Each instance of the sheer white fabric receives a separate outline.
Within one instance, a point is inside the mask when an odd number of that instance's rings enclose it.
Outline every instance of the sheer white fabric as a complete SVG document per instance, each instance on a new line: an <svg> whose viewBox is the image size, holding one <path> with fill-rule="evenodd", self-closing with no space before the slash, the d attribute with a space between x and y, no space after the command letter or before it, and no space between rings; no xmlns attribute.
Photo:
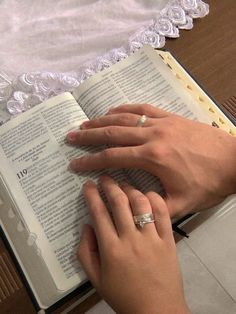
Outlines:
<svg viewBox="0 0 236 314"><path fill-rule="evenodd" d="M145 43L158 48L165 46L165 37L179 37L179 29L191 29L193 25L193 19L206 16L209 9L207 4L200 0L125 0L121 1L111 0L65 0L53 1L10 0L0 2L0 32L1 36L0 67L0 124L48 98L65 91L69 91L80 84L84 79L97 72L126 57Z"/></svg>

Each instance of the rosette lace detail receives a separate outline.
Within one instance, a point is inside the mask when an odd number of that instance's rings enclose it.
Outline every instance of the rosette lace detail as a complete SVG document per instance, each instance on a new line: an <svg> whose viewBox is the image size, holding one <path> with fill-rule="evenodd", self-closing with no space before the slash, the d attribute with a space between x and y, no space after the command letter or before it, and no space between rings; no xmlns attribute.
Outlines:
<svg viewBox="0 0 236 314"><path fill-rule="evenodd" d="M160 48L164 46L166 37L173 38L179 37L179 30L182 29L190 30L193 26L193 19L203 17L209 13L209 6L201 0L170 0L168 4L157 15L150 23L138 31L130 37L126 46L120 48L114 49L102 56L99 56L92 62L85 64L83 68L76 69L76 72L71 73L35 72L25 73L13 80L5 74L0 74L0 124L2 124L11 118L51 97L66 91L71 91L87 78L96 73L125 58L130 54L146 44L150 45L155 48Z"/></svg>

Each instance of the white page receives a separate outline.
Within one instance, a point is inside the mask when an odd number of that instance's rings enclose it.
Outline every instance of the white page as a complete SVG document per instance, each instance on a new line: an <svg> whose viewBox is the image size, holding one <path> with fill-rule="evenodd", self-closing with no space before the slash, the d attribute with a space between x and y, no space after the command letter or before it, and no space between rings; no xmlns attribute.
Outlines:
<svg viewBox="0 0 236 314"><path fill-rule="evenodd" d="M146 45L139 51L109 68L96 74L87 80L74 90L73 94L88 117L91 119L106 113L109 108L125 103L149 103L155 106L191 119L205 119L199 113L198 103L183 87L179 81L175 78L172 72L166 65L155 50Z"/></svg>
<svg viewBox="0 0 236 314"><path fill-rule="evenodd" d="M87 214L85 204L81 193L82 183L87 179L67 171L69 157L82 155L85 150L63 145L65 134L71 129L78 128L79 124L87 118L70 93L66 93L51 99L9 122L0 129L0 150L1 160L0 171L14 199L15 203L20 209L21 219L30 236L34 238L43 258L46 263L58 289L65 290L79 282L84 276L76 258L76 251L78 244L81 226ZM94 173L90 178L96 176Z"/></svg>

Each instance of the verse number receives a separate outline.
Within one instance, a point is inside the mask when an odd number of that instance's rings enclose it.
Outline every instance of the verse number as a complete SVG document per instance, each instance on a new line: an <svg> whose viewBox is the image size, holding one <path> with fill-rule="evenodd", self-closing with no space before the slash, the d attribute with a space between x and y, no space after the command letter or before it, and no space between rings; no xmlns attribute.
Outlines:
<svg viewBox="0 0 236 314"><path fill-rule="evenodd" d="M23 170L17 173L17 177L20 179L24 178L27 174L27 169L23 169Z"/></svg>

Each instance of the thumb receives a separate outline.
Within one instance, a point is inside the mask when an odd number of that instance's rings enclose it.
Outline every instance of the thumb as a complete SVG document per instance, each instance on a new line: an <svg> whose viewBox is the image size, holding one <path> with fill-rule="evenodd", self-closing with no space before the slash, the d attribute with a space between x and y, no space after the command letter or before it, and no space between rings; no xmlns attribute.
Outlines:
<svg viewBox="0 0 236 314"><path fill-rule="evenodd" d="M93 228L89 225L85 224L83 227L81 238L78 250L78 257L90 281L91 281L95 288L99 286L100 276L101 271L100 266L100 261L98 249L97 241Z"/></svg>

